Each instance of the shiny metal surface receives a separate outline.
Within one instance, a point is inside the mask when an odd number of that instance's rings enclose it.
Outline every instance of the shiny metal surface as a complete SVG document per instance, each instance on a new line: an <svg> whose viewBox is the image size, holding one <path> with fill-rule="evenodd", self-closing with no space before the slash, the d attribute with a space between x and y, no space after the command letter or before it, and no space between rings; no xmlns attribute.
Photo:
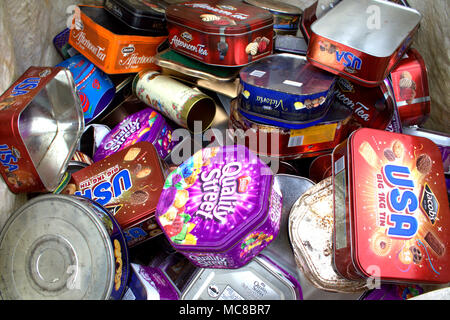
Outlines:
<svg viewBox="0 0 450 320"><path fill-rule="evenodd" d="M301 298L301 294L293 283L273 264L262 256L257 256L248 264L238 269L223 269L199 268L189 284L182 294L181 300L296 300Z"/></svg>
<svg viewBox="0 0 450 320"><path fill-rule="evenodd" d="M421 15L417 10L382 0L345 0L336 5L335 7L317 20L311 26L312 32L318 35L343 44L360 51L378 57L386 57L392 55L405 39L410 32L418 25L421 19Z"/></svg>
<svg viewBox="0 0 450 320"><path fill-rule="evenodd" d="M63 176L68 164L74 153L79 139L84 129L84 119L80 101L76 92L75 83L69 70L61 70L31 102L19 115L18 126L20 135L36 169L43 183L47 190L53 190L57 187Z"/></svg>
<svg viewBox="0 0 450 320"><path fill-rule="evenodd" d="M113 288L115 269L114 249L109 235L110 231L103 220L92 209L77 201L72 196L50 195L43 195L29 201L11 216L0 235L0 299L11 300L23 299L27 300L56 299L72 300L83 299L109 299Z"/></svg>

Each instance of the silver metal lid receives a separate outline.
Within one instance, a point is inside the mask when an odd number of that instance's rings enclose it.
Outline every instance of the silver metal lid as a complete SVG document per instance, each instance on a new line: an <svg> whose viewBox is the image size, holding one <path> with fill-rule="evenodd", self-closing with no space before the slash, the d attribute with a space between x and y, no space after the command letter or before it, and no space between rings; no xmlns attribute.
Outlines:
<svg viewBox="0 0 450 320"><path fill-rule="evenodd" d="M299 292L298 284L295 284L282 274L279 268L262 256L257 256L248 264L238 269L218 269L204 268L198 269L191 281L184 291L181 298L183 300L297 300L301 298L301 292Z"/></svg>
<svg viewBox="0 0 450 320"><path fill-rule="evenodd" d="M303 10L296 6L286 3L282 1L272 0L244 0L244 2L271 11L273 11L281 13L297 15L301 15L303 12Z"/></svg>
<svg viewBox="0 0 450 320"><path fill-rule="evenodd" d="M387 1L381 0L347 0L339 3L331 10L314 22L311 26L311 31L319 36L324 37L365 53L378 57L386 57L391 56L407 37L410 32L418 25L421 19L421 14L416 10Z"/></svg>
<svg viewBox="0 0 450 320"><path fill-rule="evenodd" d="M0 298L5 299L21 299L32 300L51 299L74 300L82 299L93 300L109 298L114 284L115 264L113 246L107 229L101 219L101 215L97 215L94 209L82 202L78 202L74 196L54 195L43 195L29 201L11 216L0 235Z"/></svg>

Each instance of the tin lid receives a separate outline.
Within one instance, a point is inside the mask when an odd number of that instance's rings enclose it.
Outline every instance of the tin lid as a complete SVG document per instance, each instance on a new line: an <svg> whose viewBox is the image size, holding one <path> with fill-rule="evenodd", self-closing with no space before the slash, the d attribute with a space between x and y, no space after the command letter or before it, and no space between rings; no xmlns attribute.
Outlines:
<svg viewBox="0 0 450 320"><path fill-rule="evenodd" d="M267 10L277 12L275 13L280 13L296 15L300 15L304 12L298 7L281 1L271 0L245 0L243 1L247 3Z"/></svg>
<svg viewBox="0 0 450 320"><path fill-rule="evenodd" d="M334 270L332 261L333 225L334 221L333 208L332 180L330 176L318 183L309 189L296 201L291 210L289 218L289 235L296 260L298 265L302 270L304 274L315 286L324 290L336 292L349 293L363 291L366 285L366 281L351 281L346 279L341 276Z"/></svg>
<svg viewBox="0 0 450 320"><path fill-rule="evenodd" d="M409 127L404 127L403 129L403 133L406 134L410 135L423 137L428 139L432 141L437 145L443 147L450 147L450 134L445 133L422 128L416 126L413 126Z"/></svg>
<svg viewBox="0 0 450 320"><path fill-rule="evenodd" d="M55 299L73 300L82 299L92 300L109 298L113 289L115 270L114 248L107 229L100 218L92 209L81 202L77 202L75 197L58 195L43 195L29 201L11 216L0 235L0 298L5 299L24 299L28 300Z"/></svg>
<svg viewBox="0 0 450 320"><path fill-rule="evenodd" d="M76 195L92 199L107 209L112 213L123 229L153 215L164 183L164 176L161 161L153 145L145 140L130 146L107 157L73 174L72 178L76 186Z"/></svg>
<svg viewBox="0 0 450 320"><path fill-rule="evenodd" d="M181 296L182 300L302 300L302 292L299 283L286 272L266 257L261 254L252 259L250 263L238 269L219 269L201 268L197 269L196 273Z"/></svg>
<svg viewBox="0 0 450 320"><path fill-rule="evenodd" d="M153 143L158 143L156 140L159 136L161 129L165 122L165 119L157 112L150 108L145 108L126 117L117 125L103 138L93 157L94 162L97 162L114 153L124 149L140 141L145 141ZM168 148L175 143L173 142L166 141Z"/></svg>
<svg viewBox="0 0 450 320"><path fill-rule="evenodd" d="M364 275L371 274L368 269L375 265L379 267L380 280L403 281L418 283L448 283L450 279L450 271L447 267L450 262L450 251L448 245L450 241L450 212L440 150L432 141L426 138L371 129L363 128L352 133L348 149L352 169L349 175L351 187L350 200L352 258L355 265Z"/></svg>
<svg viewBox="0 0 450 320"><path fill-rule="evenodd" d="M178 23L200 31L204 33L227 35L240 34L248 33L253 30L273 25L273 17L271 13L264 9L253 6L237 0L210 0L208 1L191 1L170 5L166 10L166 17L168 22Z"/></svg>
<svg viewBox="0 0 450 320"><path fill-rule="evenodd" d="M258 87L295 95L310 95L327 91L332 87L336 78L335 76L313 66L307 62L306 57L298 55L286 53L275 54L257 61L241 69L239 74L242 82Z"/></svg>
<svg viewBox="0 0 450 320"><path fill-rule="evenodd" d="M141 16L148 17L159 17L163 19L165 14L165 6L157 0L106 0L105 3L105 8L109 10L113 10L116 6L124 9L136 16L143 17Z"/></svg>
<svg viewBox="0 0 450 320"><path fill-rule="evenodd" d="M350 0L340 2L331 10L314 22L311 26L311 31L317 35L342 44L366 54L378 57L387 57L392 55L401 45L412 31L418 26L422 16L417 10L382 0ZM372 16L368 15L368 8L377 8L375 12L376 16ZM373 27L368 28L368 19L375 19Z"/></svg>
<svg viewBox="0 0 450 320"><path fill-rule="evenodd" d="M242 145L230 145L231 146L205 148L197 152L182 164L167 177L155 214L156 220L172 244L177 250L219 252L229 248L244 237L252 230L268 218L269 200L272 189L272 171L257 156Z"/></svg>

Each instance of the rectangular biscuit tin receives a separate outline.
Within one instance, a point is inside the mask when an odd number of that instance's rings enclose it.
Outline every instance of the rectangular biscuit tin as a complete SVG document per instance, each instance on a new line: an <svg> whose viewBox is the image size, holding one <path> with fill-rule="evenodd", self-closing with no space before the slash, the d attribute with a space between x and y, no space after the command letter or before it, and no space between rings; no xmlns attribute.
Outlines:
<svg viewBox="0 0 450 320"><path fill-rule="evenodd" d="M171 49L207 64L225 66L243 66L271 54L273 50L273 16L269 11L235 0L212 0L208 1L193 1L170 5L166 10L166 15L169 34L168 39Z"/></svg>
<svg viewBox="0 0 450 320"><path fill-rule="evenodd" d="M72 75L69 70L59 67L31 67L0 96L0 119L3 124L0 129L0 173L11 191L17 193L54 191L64 176L67 166L75 151L79 139L84 129L84 119L80 101L76 91L75 83Z"/></svg>
<svg viewBox="0 0 450 320"><path fill-rule="evenodd" d="M164 184L165 172L155 148L150 142L142 141L117 152L106 158L72 174L72 180L76 187L75 195L82 196L93 200L110 211L114 216L122 228L127 240L127 245L131 247L150 239L162 233L155 222L154 217L156 206Z"/></svg>
<svg viewBox="0 0 450 320"><path fill-rule="evenodd" d="M412 43L413 37L418 29L421 18L421 14L417 10L382 0L348 0L341 2L311 25L311 35L308 47L307 58L315 66L353 81L363 86L377 86L386 78Z"/></svg>
<svg viewBox="0 0 450 320"><path fill-rule="evenodd" d="M75 49L82 54L103 71L108 74L136 73L145 69L158 69L153 60L159 46L166 40L167 36L153 36L134 30L130 30L128 26L113 16L101 6L86 6L80 5L78 12L74 17L70 32L69 43Z"/></svg>
<svg viewBox="0 0 450 320"><path fill-rule="evenodd" d="M450 214L441 155L436 145L429 139L379 130L364 128L356 131L333 151L333 166L332 170L334 195L334 214L335 218L333 246L333 256L334 266L341 275L349 279L373 278L393 282L430 283L446 283L450 281L450 271L447 267L450 259L449 247L450 243Z"/></svg>

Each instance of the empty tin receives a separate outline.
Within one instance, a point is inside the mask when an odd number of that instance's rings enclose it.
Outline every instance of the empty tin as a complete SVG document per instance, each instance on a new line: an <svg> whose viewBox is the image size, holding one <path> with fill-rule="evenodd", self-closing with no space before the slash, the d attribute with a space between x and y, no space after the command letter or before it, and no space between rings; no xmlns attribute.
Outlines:
<svg viewBox="0 0 450 320"><path fill-rule="evenodd" d="M72 174L72 179L76 188L75 195L82 196L93 200L110 211L123 229L129 248L161 234L160 230L153 219L155 210L164 184L165 172L155 148L150 142L142 141L115 153L108 157Z"/></svg>
<svg viewBox="0 0 450 320"><path fill-rule="evenodd" d="M149 108L145 108L125 118L104 137L94 155L93 160L97 162L112 154L136 143L140 141L144 141L151 142L156 149L159 156L163 159L167 157L174 147L176 143L172 139L172 129L167 123L161 114Z"/></svg>
<svg viewBox="0 0 450 320"><path fill-rule="evenodd" d="M311 37L309 43L307 55L308 61L317 67L353 81L361 85L370 87L377 86L388 76L410 45L417 30L422 16L417 10L382 0L351 0L340 2L311 25Z"/></svg>
<svg viewBox="0 0 450 320"><path fill-rule="evenodd" d="M84 120L80 102L72 75L69 70L59 67L54 68L44 67L30 67L0 98L0 120L5 124L0 127L0 172L11 191L15 193L38 192L52 191L56 189L64 175L69 161L74 153L79 139L84 129Z"/></svg>
<svg viewBox="0 0 450 320"><path fill-rule="evenodd" d="M94 120L106 109L113 99L115 94L115 87L109 76L104 73L88 60L80 54L78 54L57 65L59 67L68 68L73 76L81 103L86 125Z"/></svg>
<svg viewBox="0 0 450 320"><path fill-rule="evenodd" d="M132 272L127 286L128 288L123 297L122 300L179 300L179 294L178 290L172 282L160 269L141 265L134 263L130 264Z"/></svg>
<svg viewBox="0 0 450 320"><path fill-rule="evenodd" d="M267 10L272 13L274 19L274 23L273 28L277 35L284 34L290 34L295 36L297 33L301 16L303 11L298 7L281 1L271 0L244 0L244 2Z"/></svg>
<svg viewBox="0 0 450 320"><path fill-rule="evenodd" d="M93 63L104 72L108 74L112 74L135 73L147 69L157 70L158 68L154 63L154 57L160 44L166 40L167 36L153 36L131 29L125 24L110 14L101 6L80 6L78 12L75 16L72 23L69 40L69 44Z"/></svg>
<svg viewBox="0 0 450 320"><path fill-rule="evenodd" d="M392 82L394 94L396 99L401 121L405 126L414 125L421 125L428 119L431 108L431 100L429 94L427 69L424 60L416 49L411 48L406 53L395 69L391 72L390 77Z"/></svg>
<svg viewBox="0 0 450 320"><path fill-rule="evenodd" d="M335 76L314 67L306 61L306 58L298 55L284 53L270 56L241 69L239 74L242 87L241 96L241 110L250 118L261 123L295 129L308 125L307 123L324 117L328 110L333 99Z"/></svg>
<svg viewBox="0 0 450 320"><path fill-rule="evenodd" d="M311 157L332 151L332 149L346 138L350 132L350 124L352 117L352 112L340 103L334 102L327 115L320 121L316 124L302 129L291 129L257 123L257 122L250 120L239 111L239 99L234 99L231 103L231 108L229 124L228 137L232 141L245 145L251 150L259 155L275 157L285 160L292 160L304 157Z"/></svg>
<svg viewBox="0 0 450 320"><path fill-rule="evenodd" d="M351 136L333 151L334 221L333 258L336 270L343 276L349 279L364 279L372 277L381 281L419 283L448 283L450 279L450 271L445 267L449 264L450 255L448 246L449 242L450 214L441 156L437 146L429 139L379 130L364 128L353 132Z"/></svg>
<svg viewBox="0 0 450 320"><path fill-rule="evenodd" d="M366 282L362 280L358 281L351 281L343 277L334 270L332 262L333 224L333 197L332 178L330 177L313 186L301 195L292 207L289 218L289 236L297 264L300 269L307 279L315 286L320 289L333 292L350 293L361 292L366 289Z"/></svg>
<svg viewBox="0 0 450 320"><path fill-rule="evenodd" d="M169 33L168 40L172 49L209 65L232 66L241 66L251 63L272 53L274 31L273 30L273 15L268 11L237 0L210 0L201 2L193 1L170 5L166 10L166 16Z"/></svg>
<svg viewBox="0 0 450 320"><path fill-rule="evenodd" d="M181 299L184 300L302 300L302 290L297 280L270 259L262 254L260 254L253 259L249 264L241 268L232 270L227 269L219 270L208 268L198 269L187 287L182 294Z"/></svg>
<svg viewBox="0 0 450 320"><path fill-rule="evenodd" d="M277 236L280 226L282 199L278 184L273 177L272 171L257 156L242 145L232 145L230 146L205 148L197 152L171 173L166 180L156 211L156 219L164 233L176 250L186 256L195 265L200 267L236 269L245 265L262 250Z"/></svg>
<svg viewBox="0 0 450 320"><path fill-rule="evenodd" d="M353 119L356 127L365 127L384 130L389 126L394 116L395 110L395 100L388 81L383 81L378 87L372 88L363 87L343 78L339 78L336 84L335 91L335 99L353 111Z"/></svg>
<svg viewBox="0 0 450 320"><path fill-rule="evenodd" d="M105 0L104 5L105 9L117 18L130 27L137 30L144 31L150 35L161 36L167 35L167 27L165 17L165 8L157 1L133 0Z"/></svg>
<svg viewBox="0 0 450 320"><path fill-rule="evenodd" d="M123 233L114 218L105 210L95 202L79 197L63 195L42 195L29 201L13 214L0 234L0 298L7 300L47 300L51 299L74 300L84 300L121 299L129 276L128 253Z"/></svg>

